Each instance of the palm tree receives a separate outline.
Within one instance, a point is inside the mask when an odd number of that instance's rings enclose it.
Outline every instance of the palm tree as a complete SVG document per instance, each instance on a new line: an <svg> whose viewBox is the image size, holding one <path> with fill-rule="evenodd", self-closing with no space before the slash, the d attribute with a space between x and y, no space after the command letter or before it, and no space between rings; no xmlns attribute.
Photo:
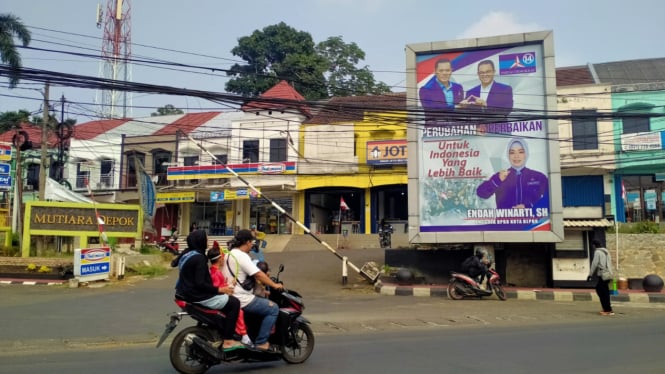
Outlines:
<svg viewBox="0 0 665 374"><path fill-rule="evenodd" d="M27 46L31 40L31 34L27 27L23 25L19 18L11 14L0 14L0 55L2 63L8 65L10 69L9 74L9 87L12 88L18 84L20 75L18 70L22 67L20 55L17 50L14 41L14 37L18 38L22 42L23 46Z"/></svg>

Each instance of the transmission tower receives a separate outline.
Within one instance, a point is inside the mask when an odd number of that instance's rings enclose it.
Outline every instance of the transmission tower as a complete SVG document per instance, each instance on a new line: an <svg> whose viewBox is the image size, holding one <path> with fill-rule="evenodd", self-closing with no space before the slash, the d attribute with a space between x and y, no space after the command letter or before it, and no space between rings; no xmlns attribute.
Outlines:
<svg viewBox="0 0 665 374"><path fill-rule="evenodd" d="M100 3L97 8L97 27L104 30L101 52L102 58L100 64L99 77L107 79L129 82L132 80L130 59L131 55L131 8L129 0L108 0L104 11ZM100 107L100 116L104 118L124 118L131 117L132 98L130 92L114 90L97 90L95 101Z"/></svg>

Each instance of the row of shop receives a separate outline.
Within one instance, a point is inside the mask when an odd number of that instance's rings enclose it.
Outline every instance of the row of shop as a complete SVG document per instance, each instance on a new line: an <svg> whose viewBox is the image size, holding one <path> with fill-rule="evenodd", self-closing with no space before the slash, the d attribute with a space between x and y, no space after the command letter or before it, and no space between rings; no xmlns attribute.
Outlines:
<svg viewBox="0 0 665 374"><path fill-rule="evenodd" d="M216 201L209 197L216 195L216 191L192 192L193 201L160 204L155 214L154 223L155 227L160 229L158 235L162 234L161 228L176 227L180 233L188 232L194 227L205 230L211 236L231 236L239 229L256 226L258 230L270 234L284 234L288 235L297 233L296 226L288 216L298 220L315 233L324 234L363 234L376 233L378 223L383 219L392 224L398 231L405 232L408 215L408 202L407 185L399 184L364 189L348 187L313 188L302 192L276 192L272 194L268 191L265 196L249 196L245 198ZM158 193L158 200L168 200L171 192ZM283 214L273 205L271 201L283 209L288 214ZM342 200L348 209L341 206Z"/></svg>

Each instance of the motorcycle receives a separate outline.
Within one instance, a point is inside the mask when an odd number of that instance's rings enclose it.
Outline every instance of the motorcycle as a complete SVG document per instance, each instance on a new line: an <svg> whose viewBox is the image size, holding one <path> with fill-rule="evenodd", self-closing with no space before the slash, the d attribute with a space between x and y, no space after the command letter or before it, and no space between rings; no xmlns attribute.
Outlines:
<svg viewBox="0 0 665 374"><path fill-rule="evenodd" d="M391 246L391 236L394 231L392 225L385 225L384 227L380 226L378 231L380 244L380 248L390 248Z"/></svg>
<svg viewBox="0 0 665 374"><path fill-rule="evenodd" d="M177 242L177 236L175 235L171 235L168 240L164 237L161 238L161 240L158 244L159 249L163 252L168 252L174 255L178 255L180 252L179 245Z"/></svg>
<svg viewBox="0 0 665 374"><path fill-rule="evenodd" d="M477 297L481 298L485 296L491 296L494 292L498 298L504 302L507 298L501 282L499 274L492 268L489 268L487 276L489 280L488 281L488 289L483 289L476 279L466 274L455 272L451 272L451 278L448 285L448 296L454 300L460 300L466 297Z"/></svg>
<svg viewBox="0 0 665 374"><path fill-rule="evenodd" d="M223 339L217 327L224 317L222 313L216 310L210 310L195 304L176 298L175 302L181 308L180 312L171 313L163 334L157 344L157 349L185 317L190 317L196 321L196 325L185 328L174 337L170 346L169 355L172 366L180 373L193 374L205 373L212 366L223 363L245 363L283 360L291 364L299 364L307 360L313 351L315 340L309 321L301 315L305 305L302 298L295 290L271 290L268 298L279 306L279 315L269 339L270 346L278 348L267 351L257 350L251 347L225 352L212 344ZM258 332L262 317L245 312L245 320L250 338L254 340ZM285 267L281 264L276 277L271 277L275 282L279 282L279 275Z"/></svg>

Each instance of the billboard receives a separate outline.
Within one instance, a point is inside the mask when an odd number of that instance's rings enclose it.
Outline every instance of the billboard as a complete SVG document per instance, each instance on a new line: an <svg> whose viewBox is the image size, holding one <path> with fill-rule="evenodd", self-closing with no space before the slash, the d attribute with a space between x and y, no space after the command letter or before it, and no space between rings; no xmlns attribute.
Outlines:
<svg viewBox="0 0 665 374"><path fill-rule="evenodd" d="M559 242L563 238L558 137L558 123L547 119L547 112L556 110L555 72L551 31L495 37L411 45L407 46L408 102L417 103L418 110L412 112L408 131L409 185L410 209L409 219L410 241L414 243L505 242Z"/></svg>

